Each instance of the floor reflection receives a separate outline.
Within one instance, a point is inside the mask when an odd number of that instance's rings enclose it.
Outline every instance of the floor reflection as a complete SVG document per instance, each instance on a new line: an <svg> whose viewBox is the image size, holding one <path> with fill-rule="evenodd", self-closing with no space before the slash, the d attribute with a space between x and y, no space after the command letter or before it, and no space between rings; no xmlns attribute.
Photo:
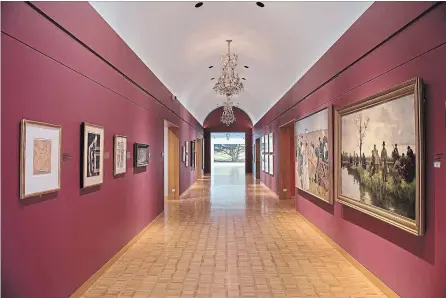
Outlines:
<svg viewBox="0 0 446 298"><path fill-rule="evenodd" d="M280 200L266 187L244 173L244 168L233 169L221 169L210 176L205 176L192 186L183 200L166 201L164 216L150 226L142 237L85 293L83 297L268 297L386 297L342 256L317 234L295 210L294 200Z"/></svg>

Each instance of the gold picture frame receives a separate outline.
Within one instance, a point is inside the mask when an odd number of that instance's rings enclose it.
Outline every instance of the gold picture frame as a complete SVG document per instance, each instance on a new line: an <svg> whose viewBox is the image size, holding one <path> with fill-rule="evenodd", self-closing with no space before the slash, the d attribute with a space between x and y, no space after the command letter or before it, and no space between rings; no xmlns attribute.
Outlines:
<svg viewBox="0 0 446 298"><path fill-rule="evenodd" d="M334 152L333 127L333 105L328 105L328 106L318 110L315 112L300 119L295 121L293 128L294 128L295 150L296 164L298 161L298 155L297 150L298 146L297 139L298 135L296 129L296 124L300 121L305 119L309 119L317 114L322 112L327 111L327 133L328 169L328 198L321 197L315 193L311 192L299 187L297 182L295 182L295 186L298 192L301 192L314 197L332 205L334 201L334 174L333 176L334 168L334 157L333 150ZM295 178L297 179L298 175L295 172ZM295 171L297 171L297 167L295 164Z"/></svg>
<svg viewBox="0 0 446 298"><path fill-rule="evenodd" d="M336 193L336 197L338 202L367 214L415 235L420 236L424 235L424 142L422 82L420 78L414 78L412 79L359 101L347 105L336 110L335 121L335 153L336 165L335 169ZM341 172L343 165L350 163L352 159L350 154L350 161L345 161L346 154L342 148L342 118L369 109L398 100L407 100L412 98L408 96L413 94L413 118L415 131L415 154L411 154L415 162L412 169L414 174L409 182L415 184L415 206L409 205L413 209L414 215L414 219L397 213L394 207L387 209L346 196L342 192L342 174ZM372 151L372 161L369 166L367 160L364 165L361 161L364 173L370 165L370 177L374 177L375 173L376 165L378 165L377 175L381 175L383 180L380 190L381 200L383 200L383 190L388 192L384 194L387 203L387 198L391 199L387 186L390 183L387 177L392 169L395 176L399 179L400 175L397 170L401 167L395 168L396 164L388 170L387 153L385 155L384 163L376 162L372 165L374 159ZM377 155L377 160L383 160L381 154L381 159ZM382 142L383 150L386 142ZM369 122L369 118L367 118L367 125ZM360 184L361 179L356 183ZM385 128L389 129L390 125Z"/></svg>
<svg viewBox="0 0 446 298"><path fill-rule="evenodd" d="M61 165L62 155L61 151L62 139L62 126L48 123L30 120L23 119L21 122L20 147L20 199L23 199L42 195L50 193L59 191L61 188ZM57 177L57 186L43 190L26 193L26 187L27 177L26 172L27 168L26 165L28 165L27 160L28 156L27 155L27 127L30 125L38 126L44 128L56 129L58 133L59 140L57 146L58 151L53 153L58 155L57 170L58 170ZM44 184L38 183L40 188Z"/></svg>

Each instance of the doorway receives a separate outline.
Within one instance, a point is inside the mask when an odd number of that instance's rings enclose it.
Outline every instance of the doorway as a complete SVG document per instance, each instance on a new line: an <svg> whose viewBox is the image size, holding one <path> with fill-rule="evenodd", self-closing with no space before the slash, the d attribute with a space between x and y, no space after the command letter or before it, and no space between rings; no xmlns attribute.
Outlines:
<svg viewBox="0 0 446 298"><path fill-rule="evenodd" d="M260 161L261 157L260 148L260 138L256 138L254 146L255 146L254 151L253 151L255 155L254 159L255 165L255 177L256 179L260 179L260 171L261 173L260 165L261 167Z"/></svg>
<svg viewBox="0 0 446 298"><path fill-rule="evenodd" d="M180 161L179 152L179 140L178 135L179 129L175 126L169 122L165 121L164 130L164 198L168 200L175 200L179 198L179 165Z"/></svg>
<svg viewBox="0 0 446 298"><path fill-rule="evenodd" d="M232 132L230 133L211 133L211 146L210 150L211 168L211 172L215 175L222 175L233 174L243 176L245 175L245 162L246 158L245 137L245 133L241 132L237 133Z"/></svg>
<svg viewBox="0 0 446 298"><path fill-rule="evenodd" d="M288 124L280 127L280 168L279 174L280 188L280 199L289 199L295 195L295 162L294 139L294 121Z"/></svg>

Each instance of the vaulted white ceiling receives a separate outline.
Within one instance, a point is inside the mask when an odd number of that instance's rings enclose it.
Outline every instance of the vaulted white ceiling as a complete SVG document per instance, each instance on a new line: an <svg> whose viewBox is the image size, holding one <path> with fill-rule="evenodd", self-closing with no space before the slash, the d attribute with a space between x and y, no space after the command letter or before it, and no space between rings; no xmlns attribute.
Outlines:
<svg viewBox="0 0 446 298"><path fill-rule="evenodd" d="M226 39L233 39L231 51L239 55L239 73L244 79L245 91L234 100L251 118L255 124L365 11L373 2L264 2L265 8L258 7L255 2L206 2L199 8L195 8L196 2L89 2L105 20L190 112L202 123L208 114L220 104L224 98L216 94L212 89L219 75L220 69L219 63L221 55L227 52Z"/></svg>

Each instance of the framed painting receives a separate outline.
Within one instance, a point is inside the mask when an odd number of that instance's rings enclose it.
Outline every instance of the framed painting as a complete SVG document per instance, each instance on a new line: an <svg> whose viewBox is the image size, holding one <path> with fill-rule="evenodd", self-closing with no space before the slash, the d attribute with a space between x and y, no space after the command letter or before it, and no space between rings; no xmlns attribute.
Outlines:
<svg viewBox="0 0 446 298"><path fill-rule="evenodd" d="M296 152L295 169L295 184L297 189L331 204L333 203L333 184L332 141L332 105L295 122L295 148Z"/></svg>
<svg viewBox="0 0 446 298"><path fill-rule="evenodd" d="M114 170L113 172L114 176L124 174L126 171L126 165L127 143L127 137L125 136L119 135L115 135L114 138Z"/></svg>
<svg viewBox="0 0 446 298"><path fill-rule="evenodd" d="M134 167L146 167L149 163L150 153L148 144L134 143Z"/></svg>
<svg viewBox="0 0 446 298"><path fill-rule="evenodd" d="M341 108L337 111L336 120L337 159L336 168L337 200L341 203L416 235L424 235L424 149L422 84L421 79L416 78L364 99Z"/></svg>
<svg viewBox="0 0 446 298"><path fill-rule="evenodd" d="M269 154L269 174L273 176L274 176L274 158L273 160L274 155L273 154Z"/></svg>
<svg viewBox="0 0 446 298"><path fill-rule="evenodd" d="M204 169L204 165L205 155L205 140L206 139L202 138L201 145L201 169L205 170Z"/></svg>
<svg viewBox="0 0 446 298"><path fill-rule="evenodd" d="M264 152L265 145L264 142L264 136L261 137L260 145L261 143L260 153L261 157L260 155L261 161L261 171L264 171L265 167Z"/></svg>
<svg viewBox="0 0 446 298"><path fill-rule="evenodd" d="M192 141L190 142L191 146L191 168L195 168L195 141Z"/></svg>
<svg viewBox="0 0 446 298"><path fill-rule="evenodd" d="M81 188L84 188L99 185L103 183L103 175L104 169L103 165L104 153L104 127L83 122L81 128L81 149L82 147L81 162Z"/></svg>
<svg viewBox="0 0 446 298"><path fill-rule="evenodd" d="M62 126L23 119L21 122L20 152L20 199L28 198L53 192L60 190L61 155Z"/></svg>
<svg viewBox="0 0 446 298"><path fill-rule="evenodd" d="M270 153L274 153L273 138L273 133L269 133L268 136L268 140L269 148L268 152Z"/></svg>
<svg viewBox="0 0 446 298"><path fill-rule="evenodd" d="M185 151L185 147L183 144L182 149L182 161L184 164L185 160L185 154L186 156Z"/></svg>
<svg viewBox="0 0 446 298"><path fill-rule="evenodd" d="M267 173L269 173L269 140L268 135L265 135L264 138L265 143L264 148L264 154L265 170L263 170Z"/></svg>

